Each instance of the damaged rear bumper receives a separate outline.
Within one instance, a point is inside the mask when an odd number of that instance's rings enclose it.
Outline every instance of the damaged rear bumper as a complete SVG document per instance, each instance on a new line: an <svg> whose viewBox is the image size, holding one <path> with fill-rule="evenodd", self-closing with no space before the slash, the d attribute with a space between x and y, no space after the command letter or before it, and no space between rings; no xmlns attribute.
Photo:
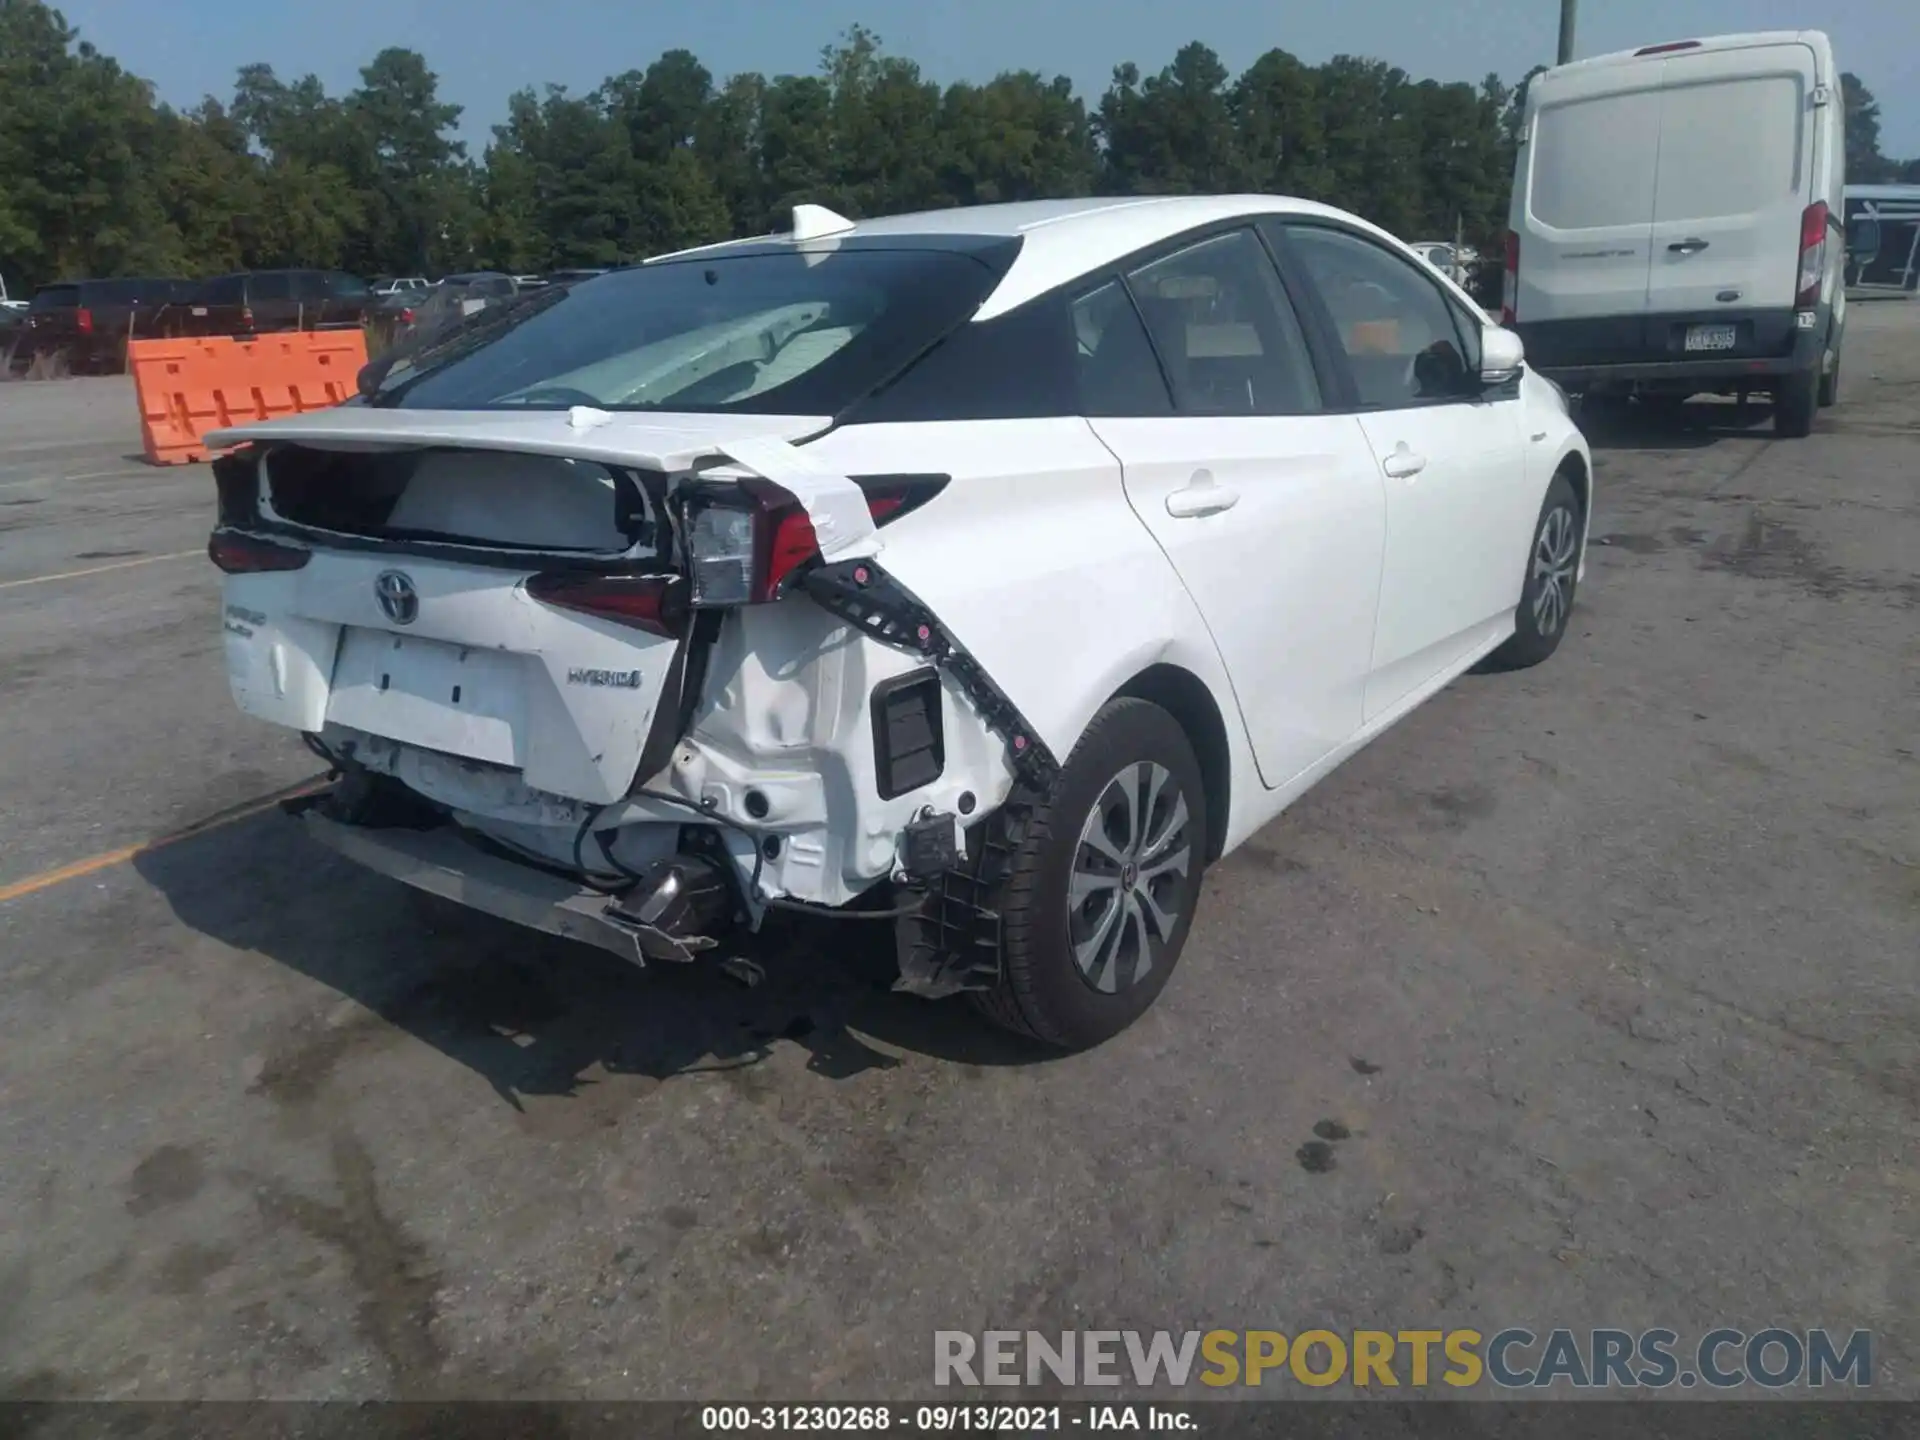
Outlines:
<svg viewBox="0 0 1920 1440"><path fill-rule="evenodd" d="M560 876L480 850L450 824L430 829L379 828L343 823L312 807L300 815L311 838L360 865L422 891L507 921L600 948L642 967L650 960L688 962L715 946L714 940L689 927L712 917L688 900L691 860L662 870L644 894L633 892L617 897Z"/></svg>

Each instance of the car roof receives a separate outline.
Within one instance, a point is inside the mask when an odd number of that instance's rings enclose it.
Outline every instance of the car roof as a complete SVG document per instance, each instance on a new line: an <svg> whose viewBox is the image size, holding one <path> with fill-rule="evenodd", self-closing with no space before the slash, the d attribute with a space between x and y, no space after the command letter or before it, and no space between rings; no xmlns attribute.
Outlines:
<svg viewBox="0 0 1920 1440"><path fill-rule="evenodd" d="M972 318L988 320L1078 277L1103 271L1122 258L1200 227L1244 217L1286 214L1339 219L1387 240L1394 237L1348 212L1301 198L1256 194L1200 196L1100 197L1006 203L925 211L862 220L821 240L795 241L790 234L755 237L656 257L651 263L756 247L817 247L843 241L1019 238L1021 250L1003 279Z"/></svg>

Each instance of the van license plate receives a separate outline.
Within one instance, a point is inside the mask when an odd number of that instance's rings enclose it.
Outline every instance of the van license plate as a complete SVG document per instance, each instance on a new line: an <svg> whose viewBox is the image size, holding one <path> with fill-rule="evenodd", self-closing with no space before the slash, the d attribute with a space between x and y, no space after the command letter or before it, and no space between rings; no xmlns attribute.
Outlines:
<svg viewBox="0 0 1920 1440"><path fill-rule="evenodd" d="M1696 325L1688 327L1683 348L1689 352L1705 351L1709 352L1730 350L1736 347L1736 327L1732 325Z"/></svg>

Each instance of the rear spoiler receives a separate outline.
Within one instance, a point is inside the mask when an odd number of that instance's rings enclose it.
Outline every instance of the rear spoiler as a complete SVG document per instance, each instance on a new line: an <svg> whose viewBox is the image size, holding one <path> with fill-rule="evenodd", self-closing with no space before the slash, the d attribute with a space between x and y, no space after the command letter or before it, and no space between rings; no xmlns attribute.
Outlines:
<svg viewBox="0 0 1920 1440"><path fill-rule="evenodd" d="M277 441L301 442L324 448L432 448L477 449L556 456L665 473L674 481L691 480L717 467L735 466L778 486L802 506L811 522L822 558L829 562L874 556L881 546L865 493L850 478L810 458L761 417L740 417L742 434L729 435L727 425L674 426L581 406L564 413L488 416L489 423L475 423L470 413L451 418L445 412L376 410L352 405L271 422L208 432L203 441L210 449ZM804 441L827 431L830 420L803 421L813 432L795 437Z"/></svg>

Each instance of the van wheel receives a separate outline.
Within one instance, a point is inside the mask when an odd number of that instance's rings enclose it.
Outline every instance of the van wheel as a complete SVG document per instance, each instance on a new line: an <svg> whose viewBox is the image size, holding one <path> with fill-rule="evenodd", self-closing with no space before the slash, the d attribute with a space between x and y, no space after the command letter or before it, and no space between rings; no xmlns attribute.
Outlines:
<svg viewBox="0 0 1920 1440"><path fill-rule="evenodd" d="M1565 474L1556 474L1549 486L1532 536L1521 599L1516 611L1514 634L1475 668L1484 671L1506 671L1538 665L1554 653L1566 631L1574 600L1580 556L1581 514L1577 495Z"/></svg>
<svg viewBox="0 0 1920 1440"><path fill-rule="evenodd" d="M1147 1010L1164 988L1184 947L1201 887L1208 831L1205 793L1200 768L1185 732L1166 710L1128 696L1112 701L1100 712L1068 758L1049 803L1034 817L1016 850L999 896L1002 924L1001 978L995 988L972 998L985 1015L1004 1027L1068 1051L1090 1048L1122 1032Z"/></svg>
<svg viewBox="0 0 1920 1440"><path fill-rule="evenodd" d="M1774 392L1774 427L1777 435L1784 438L1804 438L1811 433L1817 408L1820 382L1819 370L1815 368L1783 379Z"/></svg>

